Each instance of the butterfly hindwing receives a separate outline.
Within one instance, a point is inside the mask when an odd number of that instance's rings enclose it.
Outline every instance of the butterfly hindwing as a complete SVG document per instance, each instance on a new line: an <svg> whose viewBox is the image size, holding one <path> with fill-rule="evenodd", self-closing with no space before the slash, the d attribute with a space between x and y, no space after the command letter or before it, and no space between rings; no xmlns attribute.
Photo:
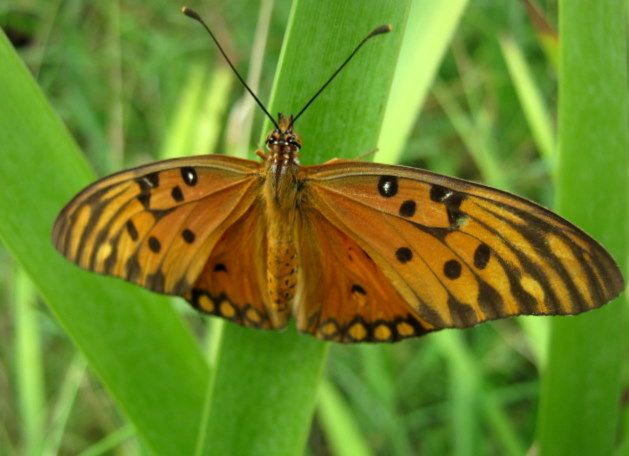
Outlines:
<svg viewBox="0 0 629 456"><path fill-rule="evenodd" d="M76 196L60 213L53 230L53 244L68 258L85 269L118 277L136 283L154 291L171 294L181 294L188 290L197 279L215 245L224 231L243 215L253 203L259 193L258 163L222 156L204 156L163 161L116 174L98 181Z"/></svg>
<svg viewBox="0 0 629 456"><path fill-rule="evenodd" d="M186 298L200 311L222 317L245 326L269 329L278 329L286 326L286 319L277 319L282 316L272 314L268 305L269 301L266 287L266 238L264 209L260 201L255 201L243 216L225 231L213 249L199 277Z"/></svg>
<svg viewBox="0 0 629 456"><path fill-rule="evenodd" d="M412 168L343 161L306 168L309 204L368 253L420 320L435 328L470 326L486 320L521 314L572 314L600 306L619 294L623 287L622 277L612 258L598 243L567 221L536 204L498 190Z"/></svg>
<svg viewBox="0 0 629 456"><path fill-rule="evenodd" d="M300 288L297 300L299 304L296 309L297 326L300 330L311 333L322 339L340 342L389 342L423 334L431 330L432 326L418 318L371 257L357 242L323 216L316 208L311 208L302 213L298 242L301 260Z"/></svg>

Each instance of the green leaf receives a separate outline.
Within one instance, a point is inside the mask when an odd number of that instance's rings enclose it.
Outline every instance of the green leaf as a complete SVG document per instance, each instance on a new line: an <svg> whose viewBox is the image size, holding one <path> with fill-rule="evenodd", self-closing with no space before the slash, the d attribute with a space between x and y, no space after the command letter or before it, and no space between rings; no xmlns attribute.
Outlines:
<svg viewBox="0 0 629 456"><path fill-rule="evenodd" d="M221 128L221 120L224 118L232 82L232 75L229 69L224 67L214 68L211 73L205 65L197 65L191 64L186 82L181 88L176 110L170 121L164 137L160 155L162 159L210 153L216 149Z"/></svg>
<svg viewBox="0 0 629 456"><path fill-rule="evenodd" d="M396 67L395 75L379 142L379 151L375 160L391 164L399 162L405 144L431 86L436 73L467 5L468 0L451 0L446 2L439 0L412 1L406 28L404 41Z"/></svg>
<svg viewBox="0 0 629 456"><path fill-rule="evenodd" d="M626 254L627 212L627 178L629 142L625 20L624 2L593 0L574 1L562 0L560 4L559 166L558 173L557 208L566 217L579 225L605 245L622 265ZM558 318L554 320L547 369L543 384L539 423L540 455L610 455L618 435L620 396L620 373L626 320L622 298L600 309L574 318Z"/></svg>
<svg viewBox="0 0 629 456"><path fill-rule="evenodd" d="M54 250L50 240L51 228L56 215L65 203L94 177L85 160L4 35L0 33L0 96L3 106L0 112L0 148L3 152L0 176L4 189L0 194L0 237L28 274L69 336L84 354L92 368L137 430L139 436L148 447L161 454L188 454L192 452L201 412L201 404L208 371L194 339L165 299L114 279L101 277L79 270Z"/></svg>
<svg viewBox="0 0 629 456"><path fill-rule="evenodd" d="M395 33L374 37L298 121L296 127L303 139L302 162L317 163L335 157L351 158L375 147L405 26L408 1L371 1L364 2L316 2L294 1L271 97L270 112L297 113L363 37L377 26L387 23L394 25ZM322 367L327 353L327 345L309 336L297 334L293 326L282 333L266 332L226 325L218 354L215 378L209 404L209 412L199 454L301 454L308 434Z"/></svg>

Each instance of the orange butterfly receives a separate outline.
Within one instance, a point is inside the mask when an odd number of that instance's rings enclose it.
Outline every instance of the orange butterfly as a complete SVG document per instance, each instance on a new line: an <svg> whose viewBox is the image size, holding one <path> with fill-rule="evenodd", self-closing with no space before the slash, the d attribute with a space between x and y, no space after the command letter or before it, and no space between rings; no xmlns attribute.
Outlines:
<svg viewBox="0 0 629 456"><path fill-rule="evenodd" d="M60 212L53 230L53 241L58 250L82 268L131 281L156 292L183 296L197 309L246 326L271 329L282 329L293 314L299 329L322 339L340 342L390 342L444 328L472 326L483 321L522 314L575 314L603 305L624 290L623 277L611 256L595 240L561 217L525 199L492 188L414 168L336 159L318 166L299 166L298 154L303 142L292 128L296 120L368 39L391 29L383 25L368 35L296 116L272 118L259 100L251 94L276 126L266 138L267 152L257 151L263 162L213 155L162 161L106 177L83 190ZM184 13L202 23L216 43L211 32L195 12L184 8Z"/></svg>

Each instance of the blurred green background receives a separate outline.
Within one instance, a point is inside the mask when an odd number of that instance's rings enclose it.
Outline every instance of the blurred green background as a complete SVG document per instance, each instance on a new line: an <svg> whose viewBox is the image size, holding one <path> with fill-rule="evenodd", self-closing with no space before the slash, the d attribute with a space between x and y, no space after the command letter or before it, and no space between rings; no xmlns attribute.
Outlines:
<svg viewBox="0 0 629 456"><path fill-rule="evenodd" d="M629 454L627 392L629 381L626 311L621 300L565 325L552 318L516 318L385 346L330 346L294 333L259 335L194 314L182 300L155 298L118 281L85 275L55 256L45 235L53 216L71 195L94 177L162 158L207 152L247 156L260 145L264 119L199 26L179 13L180 3L164 0L109 2L21 0L0 2L0 25L32 76L22 71L7 41L0 54L0 151L4 188L0 234L7 249L0 249L0 454L310 454L314 455L507 454ZM578 5L550 0L499 2L486 0L354 2L263 0L189 2L208 22L238 68L273 111L298 110L360 38L374 26L393 20L396 36L378 38L369 57L371 43L358 55L369 72L349 69L303 118L304 161L311 164L340 154L352 159L378 146L375 161L402 163L507 189L561 211L610 248L621 265L626 263L627 150L626 2L590 0ZM570 100L591 100L580 79L596 92L591 107L581 106L597 118L583 127ZM369 106L364 120L342 105ZM591 173L591 181L569 184L580 172ZM278 60L283 72L274 84ZM354 85L352 70L365 85ZM596 144L581 154L578 145ZM370 130L367 135L343 121ZM251 365L259 358L263 373ZM78 148L95 171L92 175ZM563 108L558 93L566 93ZM46 215L36 220L40 206Z"/></svg>

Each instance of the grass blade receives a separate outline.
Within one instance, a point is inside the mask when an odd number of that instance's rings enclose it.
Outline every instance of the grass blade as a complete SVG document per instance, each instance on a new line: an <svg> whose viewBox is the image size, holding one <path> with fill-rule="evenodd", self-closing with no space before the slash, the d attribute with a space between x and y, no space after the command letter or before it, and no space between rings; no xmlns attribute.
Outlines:
<svg viewBox="0 0 629 456"><path fill-rule="evenodd" d="M205 65L197 65L191 64L186 83L182 86L176 110L170 122L162 143L160 158L164 159L192 155L211 153L215 150L221 128L221 120L224 116L231 88L232 76L228 69L223 67L215 68L211 73Z"/></svg>
<svg viewBox="0 0 629 456"><path fill-rule="evenodd" d="M16 340L15 341L15 365L22 434L24 449L27 454L35 454L35 449L40 447L43 438L46 404L39 331L35 303L36 294L29 278L21 268L16 268L14 280L14 303Z"/></svg>
<svg viewBox="0 0 629 456"><path fill-rule="evenodd" d="M412 2L406 27L404 41L396 67L396 71L379 142L379 150L375 161L390 163L399 163L404 146L434 79L436 73L468 2L467 0L453 0L446 2L434 0Z"/></svg>
<svg viewBox="0 0 629 456"><path fill-rule="evenodd" d="M351 409L335 386L328 381L324 380L320 386L318 406L318 412L319 420L333 453L338 456L368 456L373 454L369 447L367 442L361 433L357 423L353 416Z"/></svg>
<svg viewBox="0 0 629 456"><path fill-rule="evenodd" d="M231 109L226 131L226 151L231 155L245 157L250 153L251 147L254 116L259 108L248 92L241 88L242 94ZM249 58L249 69L246 79L247 84L254 93L260 94L260 81L265 57L265 53L275 0L261 0L259 4L258 17ZM279 9L283 8L280 3Z"/></svg>
<svg viewBox="0 0 629 456"><path fill-rule="evenodd" d="M62 440L81 385L84 381L86 369L86 361L82 355L76 354L70 362L63 378L58 396L51 408L51 424L41 451L41 454L45 456L53 456L59 454Z"/></svg>
<svg viewBox="0 0 629 456"><path fill-rule="evenodd" d="M27 272L65 330L85 355L93 369L138 431L139 436L148 447L161 454L191 453L200 415L204 386L208 373L197 344L164 298L156 297L129 284L83 272L62 258L54 249L50 241L50 230L57 212L79 189L93 179L93 174L4 35L0 33L0 97L3 101L3 108L0 112L0 148L3 152L0 178L7 191L0 192L0 238Z"/></svg>
<svg viewBox="0 0 629 456"><path fill-rule="evenodd" d="M315 163L337 156L350 157L375 147L402 37L408 9L408 2L371 0L367 2L294 2L274 86L270 112L283 111L287 114L298 111L363 36L377 26L388 22L394 25L396 32L374 39L339 76L330 87L299 120L297 127L302 136L305 146L301 156L304 162ZM301 454L308 434L320 375L327 351L327 345L311 337L297 334L293 327L281 334L251 330L229 324L224 327L207 424L204 434L203 454Z"/></svg>
<svg viewBox="0 0 629 456"><path fill-rule="evenodd" d="M81 452L78 456L97 456L111 454L123 444L134 436L134 431L131 426L127 425L118 429L101 440L92 445L86 450Z"/></svg>
<svg viewBox="0 0 629 456"><path fill-rule="evenodd" d="M541 155L552 167L555 162L555 144L551 116L547 109L533 78L532 73L518 45L511 36L504 35L499 38L499 42L503 56L507 64L512 81L536 145Z"/></svg>
<svg viewBox="0 0 629 456"><path fill-rule="evenodd" d="M494 144L490 121L480 108L470 115L466 113L463 107L439 82L433 88L433 94L441 106L476 163L485 181L490 185L503 189L508 188L508 183L497 157Z"/></svg>
<svg viewBox="0 0 629 456"><path fill-rule="evenodd" d="M625 19L624 2L591 0L576 2L565 0L560 2L560 56L559 151L557 201L558 210L606 245L622 264L626 254L627 211L627 179L629 140L627 127L628 113ZM618 299L602 309L581 316L554 320L547 369L543 384L539 424L540 455L610 455L618 434L620 395L620 369L624 344L623 331L625 322L623 300Z"/></svg>

